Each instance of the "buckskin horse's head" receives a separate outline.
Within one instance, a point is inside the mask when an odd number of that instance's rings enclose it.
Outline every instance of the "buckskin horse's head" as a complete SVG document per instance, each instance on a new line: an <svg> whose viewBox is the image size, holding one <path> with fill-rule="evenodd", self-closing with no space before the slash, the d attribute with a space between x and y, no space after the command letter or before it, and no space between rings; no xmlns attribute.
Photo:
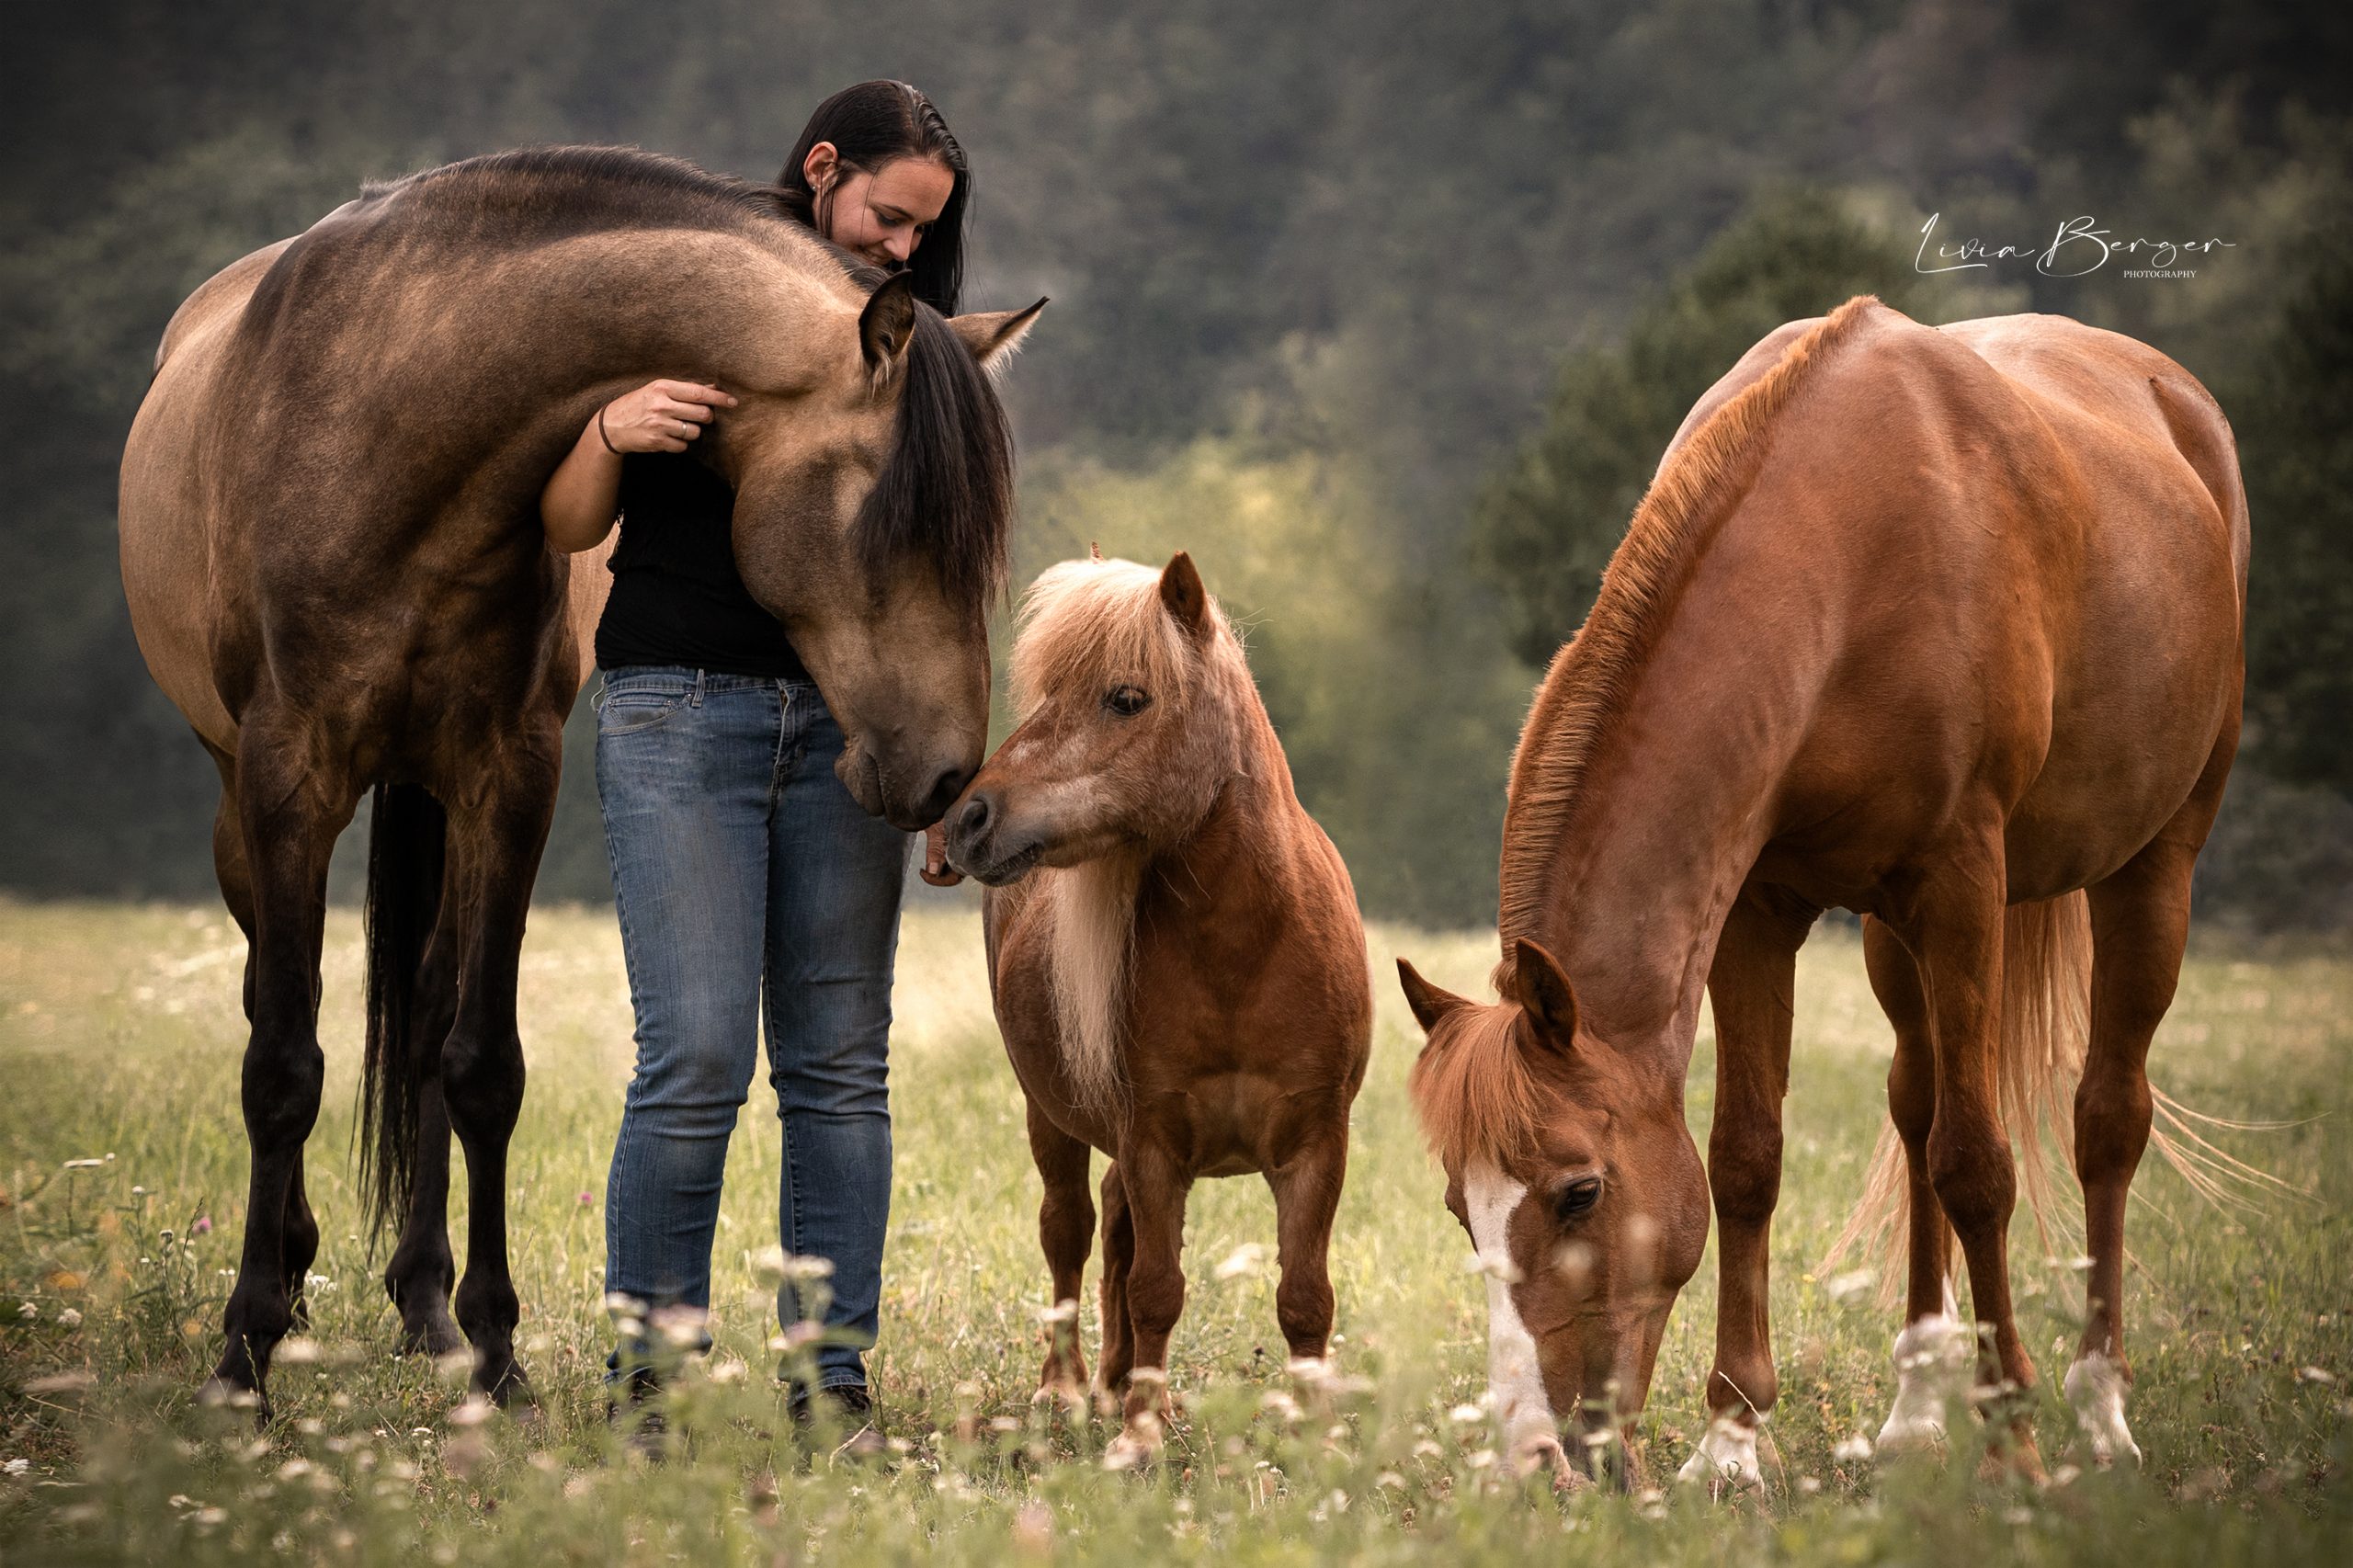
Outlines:
<svg viewBox="0 0 2353 1568"><path fill-rule="evenodd" d="M1399 960L1404 992L1428 1040L1412 1073L1411 1089L1427 1140L1446 1169L1448 1206L1469 1233L1485 1278L1490 1314L1490 1394L1506 1445L1523 1468L1549 1464L1563 1482L1579 1471L1627 1480L1624 1440L1644 1401L1674 1297L1696 1269L1706 1236L1708 1191L1698 1153L1684 1120L1680 1085L1581 1026L1568 978L1542 946L1521 938L1501 971L1505 1001L1484 1006L1439 989Z"/></svg>
<svg viewBox="0 0 2353 1568"><path fill-rule="evenodd" d="M804 344L792 386L750 398L722 425L725 466L735 487L734 549L746 588L784 624L847 738L836 772L863 808L911 831L936 821L979 768L988 723L988 606L1002 582L1013 502L1011 436L987 369L1016 346L1041 308L943 318L915 300L905 275L897 275L869 295L850 334L816 333Z"/></svg>

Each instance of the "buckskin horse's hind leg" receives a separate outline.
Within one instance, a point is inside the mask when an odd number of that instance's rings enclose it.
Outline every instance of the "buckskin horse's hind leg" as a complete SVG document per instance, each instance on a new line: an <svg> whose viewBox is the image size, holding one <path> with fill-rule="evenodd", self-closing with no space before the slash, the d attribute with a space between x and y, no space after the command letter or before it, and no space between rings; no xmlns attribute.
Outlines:
<svg viewBox="0 0 2353 1568"><path fill-rule="evenodd" d="M408 1055L418 1074L416 1131L410 1201L399 1238L383 1277L386 1291L403 1316L402 1350L440 1356L461 1349L465 1344L449 1307L457 1274L446 1227L451 1136L440 1063L442 1047L455 1023L457 995L455 902L444 899L419 969L412 1011L413 1042Z"/></svg>
<svg viewBox="0 0 2353 1568"><path fill-rule="evenodd" d="M254 1014L256 956L255 910L251 871L246 860L235 785L234 758L208 742L204 743L219 771L223 788L213 827L213 847L217 880L226 906L249 944L243 979L243 1007L250 1027ZM304 1191L302 1153L297 1149L286 1202L282 1257L291 1321L295 1327L307 1328L309 1320L305 1288L310 1267L318 1252L319 1229Z"/></svg>
<svg viewBox="0 0 2353 1568"><path fill-rule="evenodd" d="M1048 1350L1037 1394L1040 1400L1055 1397L1084 1403L1087 1375L1076 1316L1063 1320L1062 1308L1077 1304L1095 1223L1095 1209L1087 1189L1091 1147L1055 1127L1032 1100L1028 1106L1028 1129L1032 1153L1044 1187L1040 1213L1040 1235L1050 1270L1052 1312L1048 1320Z"/></svg>
<svg viewBox="0 0 2353 1568"><path fill-rule="evenodd" d="M449 1120L465 1151L469 1200L466 1268L455 1296L455 1316L475 1352L474 1385L501 1402L531 1397L512 1349L520 1309L509 1269L506 1209L507 1149L524 1093L525 1068L517 1025L517 984L529 899L551 815L561 756L561 721L550 714L529 714L480 760L472 778L449 793L448 894L458 903L458 1003L455 1022L440 1053L441 1081Z"/></svg>
<svg viewBox="0 0 2353 1568"><path fill-rule="evenodd" d="M306 1266L304 1228L288 1223L300 1199L299 1178L302 1144L315 1121L324 1068L316 1031L317 985L327 862L336 835L351 817L354 792L308 772L306 761L327 748L257 703L241 733L236 769L239 821L253 898L252 1028L242 1072L241 1095L251 1159L245 1232L237 1277L223 1316L227 1345L206 1389L216 1393L252 1392L267 1417L266 1381L271 1352L294 1324L289 1268ZM315 1223L307 1228L307 1245L315 1247Z"/></svg>
<svg viewBox="0 0 2353 1568"><path fill-rule="evenodd" d="M1718 1486L1758 1487L1757 1432L1779 1397L1768 1312L1770 1230L1782 1175L1782 1108L1790 1051L1795 956L1810 929L1814 911L1785 906L1766 891L1749 890L1736 902L1722 932L1709 982L1717 1037L1716 1096L1709 1145L1708 1175L1719 1223L1720 1290L1714 1361L1705 1387L1710 1426L1677 1478Z"/></svg>
<svg viewBox="0 0 2353 1568"><path fill-rule="evenodd" d="M2076 1165L2084 1196L2088 1256L2086 1318L2078 1354L2062 1383L2093 1458L2103 1465L2123 1456L2142 1459L2125 1419L2124 1396L2131 1376L2124 1347L2122 1303L2125 1219L2129 1189L2149 1139L2153 1108L2145 1064L2151 1040L2173 999L2187 938L2193 864L2214 818L2235 744L2235 736L2226 737L2189 801L2162 833L2120 869L2086 890L2094 936L2089 1044L2074 1108Z"/></svg>

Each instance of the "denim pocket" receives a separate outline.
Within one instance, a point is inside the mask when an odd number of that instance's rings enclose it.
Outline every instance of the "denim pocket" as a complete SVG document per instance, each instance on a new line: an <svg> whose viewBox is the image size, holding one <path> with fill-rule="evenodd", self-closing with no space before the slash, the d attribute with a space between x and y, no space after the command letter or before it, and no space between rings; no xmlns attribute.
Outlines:
<svg viewBox="0 0 2353 1568"><path fill-rule="evenodd" d="M692 687L686 680L639 676L607 682L597 702L597 728L600 735L626 735L662 724L687 704Z"/></svg>

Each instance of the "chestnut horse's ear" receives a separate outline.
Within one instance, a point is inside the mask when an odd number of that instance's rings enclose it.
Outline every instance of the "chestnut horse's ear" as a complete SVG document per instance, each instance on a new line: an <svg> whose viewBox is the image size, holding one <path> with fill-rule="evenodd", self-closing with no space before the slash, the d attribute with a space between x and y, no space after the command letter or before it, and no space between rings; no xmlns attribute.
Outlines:
<svg viewBox="0 0 2353 1568"><path fill-rule="evenodd" d="M869 372L879 377L895 368L904 354L915 332L915 302L911 274L898 272L878 287L869 298L860 315L859 331L861 349Z"/></svg>
<svg viewBox="0 0 2353 1568"><path fill-rule="evenodd" d="M1211 629L1206 590L1188 553L1180 551L1171 559L1160 577L1160 597L1165 607L1180 628L1197 639L1206 640Z"/></svg>
<svg viewBox="0 0 2353 1568"><path fill-rule="evenodd" d="M1576 1022L1576 1007L1570 982L1558 962L1541 945L1523 937L1515 943L1513 986L1515 998L1548 1039L1565 1050L1574 1039Z"/></svg>
<svg viewBox="0 0 2353 1568"><path fill-rule="evenodd" d="M947 324L964 344L983 369L996 374L1016 351L1049 300L1043 298L1030 306L1017 311L964 313L948 319Z"/></svg>
<svg viewBox="0 0 2353 1568"><path fill-rule="evenodd" d="M1467 999L1450 993L1427 982L1403 956L1396 960L1401 985L1414 1017L1427 1035L1446 1016L1457 1009L1469 1005Z"/></svg>

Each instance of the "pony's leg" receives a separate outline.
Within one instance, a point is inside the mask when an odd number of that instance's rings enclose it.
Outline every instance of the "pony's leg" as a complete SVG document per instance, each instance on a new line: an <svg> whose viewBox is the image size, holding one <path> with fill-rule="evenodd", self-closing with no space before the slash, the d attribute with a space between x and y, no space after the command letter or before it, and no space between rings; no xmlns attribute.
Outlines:
<svg viewBox="0 0 2353 1568"><path fill-rule="evenodd" d="M306 760L324 748L259 704L242 732L236 767L239 826L252 902L253 932L251 1031L242 1070L241 1096L251 1156L245 1233L235 1282L223 1315L227 1346L206 1388L218 1395L251 1392L267 1415L266 1383L270 1354L295 1322L289 1271L304 1245L316 1248L314 1221L307 1237L290 1233L290 1210L310 1216L298 1193L302 1143L316 1120L324 1062L316 1035L316 1002L327 863L335 836L351 817L354 793L310 772Z"/></svg>
<svg viewBox="0 0 2353 1568"><path fill-rule="evenodd" d="M1109 1395L1123 1395L1134 1363L1134 1343L1127 1287L1135 1246L1133 1220L1121 1169L1115 1161L1107 1167L1101 1184L1101 1222L1104 1257L1100 1301L1102 1337L1098 1373L1101 1389Z"/></svg>
<svg viewBox="0 0 2353 1568"><path fill-rule="evenodd" d="M455 1298L455 1316L475 1351L474 1386L501 1402L531 1397L512 1349L520 1309L509 1269L506 1208L507 1148L524 1094L525 1067L517 1024L517 991L520 951L529 896L552 812L561 756L560 722L551 714L530 714L523 720L449 807L449 893L458 901L458 1007L439 1060L447 1117L466 1153L468 1200L467 1267Z"/></svg>
<svg viewBox="0 0 2353 1568"><path fill-rule="evenodd" d="M1088 1188L1090 1146L1055 1127L1032 1100L1028 1107L1028 1130L1033 1158L1044 1186L1040 1215L1040 1236L1051 1278L1051 1304L1058 1310L1067 1304L1074 1309L1083 1285L1084 1267L1091 1247L1096 1214ZM1040 1375L1039 1398L1059 1397L1083 1403L1088 1379L1075 1314L1065 1324L1058 1316L1050 1322L1048 1351Z"/></svg>
<svg viewBox="0 0 2353 1568"><path fill-rule="evenodd" d="M1347 1126L1345 1107L1333 1125L1304 1143L1287 1163L1266 1175L1277 1206L1280 1278L1277 1292L1278 1318L1291 1360L1321 1360L1326 1356L1335 1313L1335 1299L1328 1270L1328 1246L1346 1176Z"/></svg>
<svg viewBox="0 0 2353 1568"><path fill-rule="evenodd" d="M251 869L246 858L236 787L234 757L206 742L222 778L222 790L212 830L216 876L225 904L249 944L243 979L243 1006L250 1027L254 1017L256 962L255 902ZM286 1201L282 1254L290 1319L294 1326L307 1329L309 1322L305 1288L309 1270L318 1253L319 1229L304 1189L302 1153L297 1148Z"/></svg>
<svg viewBox="0 0 2353 1568"><path fill-rule="evenodd" d="M1120 1164L1133 1229L1133 1255L1126 1283L1134 1365L1129 1370L1122 1432L1107 1451L1106 1462L1115 1466L1142 1462L1159 1449L1167 1415L1167 1353L1170 1337L1182 1311L1186 1284L1181 1267L1182 1229L1189 1182L1180 1165L1167 1153L1142 1140L1131 1140L1121 1150Z"/></svg>
<svg viewBox="0 0 2353 1568"><path fill-rule="evenodd" d="M1709 981L1717 1040L1716 1101L1710 1137L1708 1173L1719 1222L1720 1285L1715 1357L1706 1386L1710 1425L1677 1480L1748 1487L1761 1485L1756 1434L1779 1397L1768 1312L1769 1237L1780 1184L1782 1147L1781 1109L1787 1085L1791 1036L1795 956L1816 914L1750 892L1734 903L1720 938Z"/></svg>
<svg viewBox="0 0 2353 1568"><path fill-rule="evenodd" d="M412 1016L413 1044L408 1056L418 1073L416 1136L410 1204L382 1282L403 1319L402 1350L440 1356L460 1349L465 1343L449 1309L456 1271L446 1226L451 1135L440 1063L441 1049L455 1023L458 983L454 959L458 944L453 901L445 900L420 965Z"/></svg>
<svg viewBox="0 0 2353 1568"><path fill-rule="evenodd" d="M2079 1350L2063 1382L2094 1460L2104 1464L2128 1453L2137 1463L2142 1456L2124 1418L2124 1395L2131 1375L2123 1343L2124 1226L2129 1189L2150 1137L2153 1108L2145 1064L2152 1038L2172 1001L2188 937L2193 863L2215 816L2236 738L2234 734L2219 748L2197 790L2160 835L2117 872L2086 891L2093 932L2092 998L2086 1060L2075 1103L2075 1153L2084 1197L2088 1256L2087 1313Z"/></svg>
<svg viewBox="0 0 2353 1568"><path fill-rule="evenodd" d="M2016 1201L2017 1178L2011 1144L1998 1103L2006 875L1999 833L1990 832L1941 866L1916 893L1908 943L1918 960L1936 1042L1936 1104L1927 1146L1929 1180L1962 1246L1979 1334L1978 1386L2004 1396L1984 1408L2004 1426L2005 1458L2012 1471L2029 1477L2041 1474L2027 1399L2038 1377L2017 1330L2007 1267L2007 1229ZM1999 1405L2008 1406L2006 1419L1995 1414Z"/></svg>
<svg viewBox="0 0 2353 1568"><path fill-rule="evenodd" d="M1908 1277L1904 1327L1895 1342L1898 1394L1878 1437L1879 1448L1893 1450L1933 1446L1943 1441L1947 1415L1941 1361L1968 1342L1948 1278L1952 1235L1929 1173L1928 1147L1937 1107L1936 1059L1930 1015L1917 964L1893 928L1874 916L1863 920L1864 958L1870 984L1894 1034L1895 1049L1887 1081L1891 1122L1904 1151Z"/></svg>

